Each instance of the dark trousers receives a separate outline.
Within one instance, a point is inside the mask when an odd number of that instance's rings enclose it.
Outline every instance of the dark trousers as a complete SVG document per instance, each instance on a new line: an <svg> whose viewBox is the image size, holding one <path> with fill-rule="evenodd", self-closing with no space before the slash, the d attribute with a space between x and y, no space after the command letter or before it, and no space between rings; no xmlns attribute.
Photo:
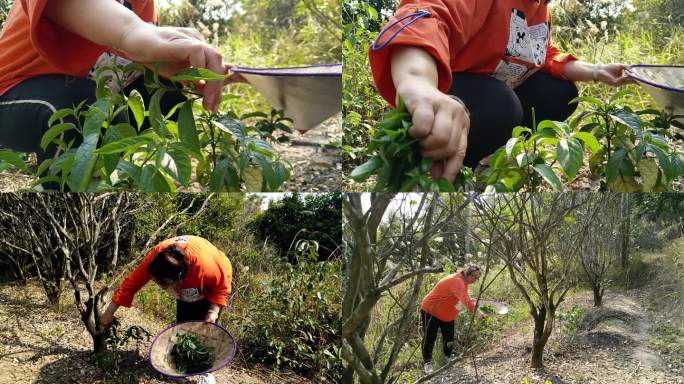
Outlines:
<svg viewBox="0 0 684 384"><path fill-rule="evenodd" d="M516 88L512 89L502 82L489 75L466 73L454 73L452 85L449 93L460 98L470 111L470 127L467 151L464 164L473 168L484 158L506 143L515 127L521 125L533 128L531 108L535 108L536 123L545 120L564 121L576 110L576 104L568 105L569 101L578 96L578 90L573 82L556 78L544 72L538 71Z"/></svg>
<svg viewBox="0 0 684 384"><path fill-rule="evenodd" d="M36 152L39 165L43 160L53 157L56 151L56 146L52 145L47 147L45 151L40 148L40 142L43 135L48 128L48 121L54 111L67 108L73 108L85 100L87 105L91 104L96 100L96 83L91 79L62 75L46 75L27 79L14 87L0 97L0 146L22 152ZM161 100L161 111L165 115L177 104L187 99L179 92L166 92ZM125 89L124 93L128 94L134 89L141 93L147 107L151 98L144 86L144 81L141 77ZM79 134L72 130L65 139L65 143L73 139L78 142L82 139ZM76 123L73 118L64 118L65 123ZM143 129L149 127L147 117ZM130 121L135 121L131 115ZM87 106L82 111L87 111Z"/></svg>
<svg viewBox="0 0 684 384"><path fill-rule="evenodd" d="M424 362L430 362L432 359L432 353L437 336L439 330L442 334L443 354L448 357L452 354L452 344L454 340L454 321L446 322L439 319L421 310L421 320L423 332L422 353Z"/></svg>
<svg viewBox="0 0 684 384"><path fill-rule="evenodd" d="M210 303L207 299L202 299L195 302L187 302L180 300L176 300L177 307L176 309L177 317L176 321L180 322L196 320L204 320L206 316L209 309Z"/></svg>

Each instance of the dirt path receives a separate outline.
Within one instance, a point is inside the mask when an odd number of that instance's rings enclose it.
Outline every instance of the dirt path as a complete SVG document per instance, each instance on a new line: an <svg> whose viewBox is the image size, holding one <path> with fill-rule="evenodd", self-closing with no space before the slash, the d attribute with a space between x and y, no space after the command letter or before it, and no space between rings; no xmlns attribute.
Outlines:
<svg viewBox="0 0 684 384"><path fill-rule="evenodd" d="M684 383L684 368L664 363L662 357L649 344L656 319L645 308L641 292L631 291L622 293L607 293L604 302L604 308L593 309L590 295L586 293L575 296L562 306L560 310L568 310L574 303L587 308L587 313L580 327L580 331L574 340L560 336L558 331L561 324L557 323L554 332L545 349L545 370L534 370L529 367L531 336L531 324L527 323L517 326L495 344L475 358L469 358L463 363L459 363L449 371L432 379L429 383L519 383L526 376L530 383L544 383L549 379L553 384L664 383Z"/></svg>
<svg viewBox="0 0 684 384"><path fill-rule="evenodd" d="M138 345L131 344L117 352L97 358L90 351L92 341L82 325L68 293L63 294L63 304L58 308L47 306L39 286L20 287L0 285L0 384L22 384L26 383L65 384L135 383L144 384L179 383L191 383L195 381L168 381L154 371L147 362L146 355L150 342L145 340ZM231 365L215 373L217 382L223 384L304 383L303 379L274 373L258 367L248 369L238 356ZM122 323L121 328L126 329L132 325L142 326L154 336L165 326L133 308L117 312Z"/></svg>

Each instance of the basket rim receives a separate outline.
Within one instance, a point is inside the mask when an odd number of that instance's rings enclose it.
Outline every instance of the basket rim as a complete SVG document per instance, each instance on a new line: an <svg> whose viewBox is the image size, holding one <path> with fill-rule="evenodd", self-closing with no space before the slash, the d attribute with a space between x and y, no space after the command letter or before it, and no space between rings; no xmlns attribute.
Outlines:
<svg viewBox="0 0 684 384"><path fill-rule="evenodd" d="M336 63L326 64L315 65L272 68L238 67L231 69L233 72L247 74L265 76L301 77L342 77L342 64ZM286 70L292 70L312 68L319 68L322 67L340 67L340 73L321 73L317 74L313 73L287 72ZM277 71L277 73L271 72L268 71Z"/></svg>
<svg viewBox="0 0 684 384"><path fill-rule="evenodd" d="M638 81L652 86L658 88L663 89L669 91L680 93L684 93L684 89L673 87L668 86L651 81L646 79L631 71L630 69L635 68L665 68L663 67L672 68L679 68L684 69L684 66L663 65L649 64L637 64L633 65L630 65L628 70L626 71L626 75Z"/></svg>
<svg viewBox="0 0 684 384"><path fill-rule="evenodd" d="M182 378L213 372L222 369L232 362L236 354L238 345L234 336L224 327L219 324L202 320L192 320L172 324L167 327L156 335L151 343L147 354L148 360L155 371L167 377ZM154 363L151 356L154 345L159 337L168 331L180 325L189 323L203 323L210 324L218 328L227 334L231 339L233 346L232 350L227 359L226 362L216 367L200 373L184 374L168 374L161 371Z"/></svg>

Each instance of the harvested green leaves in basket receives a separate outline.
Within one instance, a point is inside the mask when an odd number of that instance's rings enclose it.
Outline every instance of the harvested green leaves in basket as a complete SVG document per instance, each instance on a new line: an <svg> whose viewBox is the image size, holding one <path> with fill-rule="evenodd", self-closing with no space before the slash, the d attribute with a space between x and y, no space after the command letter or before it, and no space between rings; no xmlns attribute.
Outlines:
<svg viewBox="0 0 684 384"><path fill-rule="evenodd" d="M472 178L472 171L466 167L462 168L453 184L445 179L433 180L430 174L432 166L432 159L421 157L418 140L411 137L408 132L412 125L412 118L405 105L404 101L398 96L397 108L386 113L375 134L371 139L366 152L370 156L369 160L354 169L350 175L352 179L358 182L362 182L374 175L378 175L373 191L407 192L417 190L421 191L454 192L465 187L466 182Z"/></svg>
<svg viewBox="0 0 684 384"><path fill-rule="evenodd" d="M493 305L489 304L484 304L480 306L480 311L481 311L486 314L493 314L497 313L497 311L495 307Z"/></svg>
<svg viewBox="0 0 684 384"><path fill-rule="evenodd" d="M186 374L197 373L205 371L212 367L214 362L214 355L210 349L203 345L199 339L195 335L188 333L183 334L178 334L176 343L171 350L171 354L172 360L178 372Z"/></svg>

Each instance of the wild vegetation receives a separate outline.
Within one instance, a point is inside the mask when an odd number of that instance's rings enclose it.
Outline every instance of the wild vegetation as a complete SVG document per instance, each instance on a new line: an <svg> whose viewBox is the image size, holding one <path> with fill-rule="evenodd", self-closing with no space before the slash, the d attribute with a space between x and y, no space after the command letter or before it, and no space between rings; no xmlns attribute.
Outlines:
<svg viewBox="0 0 684 384"><path fill-rule="evenodd" d="M601 371L599 367L650 363L636 374L654 380L677 378L684 366L671 361L681 361L681 311L664 311L651 299L661 295L663 308L674 306L683 298L681 273L657 265L676 263L681 252L673 251L681 241L684 198L677 194L617 194L613 193L460 195L431 193L427 194L382 194L345 196L345 239L349 256L342 309L342 355L346 363L344 382L378 383L395 382L531 382L580 382L589 378L601 383L627 380L634 372L622 369ZM430 375L422 375L419 303L437 281L470 262L482 266L482 277L470 287L470 295L483 309L491 300L507 305L509 312L477 321L465 309L455 323L455 356L442 356L439 345L435 349L437 369ZM592 370L589 377L565 368L588 359L581 352L592 353ZM635 339L626 339L622 331L604 330L610 320L621 322L616 329L631 328ZM642 213L659 208L663 209L645 219ZM622 342L625 349L612 347ZM468 226L468 231L452 230Z"/></svg>
<svg viewBox="0 0 684 384"><path fill-rule="evenodd" d="M488 167L468 178L440 191L467 189L495 191L527 191L596 190L622 192L655 192L681 189L681 180L684 173L681 118L661 109L640 87L633 85L619 91L601 84L581 83L577 112L565 122L536 121L532 127L516 127L506 145L493 154ZM583 1L551 1L553 17L552 37L557 46L587 62L639 64L648 58L647 64L681 65L684 60L680 47L684 44L684 28L681 8L670 0L605 1L601 0ZM382 151L374 142L396 140L396 136L386 132L383 114L388 107L374 88L368 67L367 50L396 6L396 1L370 0L351 2L345 6L343 55L347 72L343 80L344 144L347 174L364 172ZM390 191L434 190L427 170L419 171L419 176L429 180L422 183L409 183L415 176L397 163L388 163L404 178ZM348 189L379 190L385 188L383 180L379 174L373 178L352 177L348 182Z"/></svg>
<svg viewBox="0 0 684 384"><path fill-rule="evenodd" d="M258 239L247 228L249 223L268 213L262 207L262 197L239 194L182 194L171 196L160 194L135 194L122 192L105 194L1 194L3 234L0 238L1 288L41 286L44 294L31 305L47 301L49 312L69 314L68 332L90 334L90 343L82 341L74 351L56 341L71 359L80 357L79 349L94 352L98 361L109 361L108 366L89 366L84 382L104 375L114 383L119 372L135 378L155 377L136 350L133 356L128 341L148 346L150 331L138 324L126 328L122 324L131 324L128 317L139 312L159 327L175 321L175 300L154 284L149 284L137 294L132 309L118 312L120 322L112 328L105 328L100 321L100 315L109 302L111 293L128 271L139 262L147 249L162 239L180 234L195 234L205 237L225 252L234 266L233 292L219 322L229 329L240 345L239 366L245 369L257 364L268 368L318 382L336 382L341 372L339 357L339 251L328 253L325 260L319 260L319 241L297 232L276 235L298 243L293 255L297 263L292 264L274 248L275 241ZM325 213L311 212L321 221ZM27 324L41 319L26 317ZM0 308L10 304L0 298ZM340 227L340 221L329 224ZM0 338L4 342L7 335L3 333ZM327 197L335 204L333 195Z"/></svg>

